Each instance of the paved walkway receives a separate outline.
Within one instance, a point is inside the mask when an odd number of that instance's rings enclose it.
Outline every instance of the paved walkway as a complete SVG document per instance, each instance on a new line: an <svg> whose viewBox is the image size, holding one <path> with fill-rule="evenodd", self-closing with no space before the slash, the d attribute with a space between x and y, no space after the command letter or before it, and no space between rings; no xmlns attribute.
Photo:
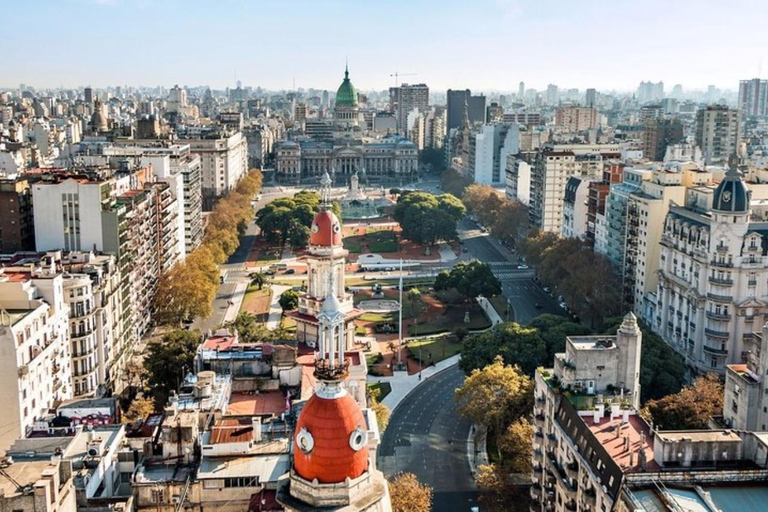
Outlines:
<svg viewBox="0 0 768 512"><path fill-rule="evenodd" d="M406 371L398 371L391 377L386 377L368 376L368 383L374 383L379 382L383 383L388 382L391 386L391 391L382 401L392 412L397 406L406 396L411 391L415 388L422 382L428 379L441 371L451 367L458 363L460 355L455 355L421 371L421 380L418 374L408 375Z"/></svg>
<svg viewBox="0 0 768 512"><path fill-rule="evenodd" d="M440 262L450 262L456 260L457 256L449 244L443 242L439 246Z"/></svg>
<svg viewBox="0 0 768 512"><path fill-rule="evenodd" d="M236 282L234 285L234 290L230 299L231 303L228 304L222 320L222 324L234 321L235 318L239 312L248 286L248 282Z"/></svg>
<svg viewBox="0 0 768 512"><path fill-rule="evenodd" d="M270 309L266 325L267 329L272 330L276 329L280 326L280 322L282 315L282 309L279 303L280 296L285 291L291 288L290 286L272 284L271 286L272 290L272 302L270 305Z"/></svg>

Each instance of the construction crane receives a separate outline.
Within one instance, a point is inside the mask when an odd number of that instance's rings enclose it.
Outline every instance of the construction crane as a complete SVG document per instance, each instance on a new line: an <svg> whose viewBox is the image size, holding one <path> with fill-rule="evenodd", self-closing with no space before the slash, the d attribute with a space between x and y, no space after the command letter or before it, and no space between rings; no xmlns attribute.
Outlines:
<svg viewBox="0 0 768 512"><path fill-rule="evenodd" d="M396 73L390 74L390 77L395 77L396 81L396 87L399 86L399 77L404 76L414 76L418 74L414 73L404 73L394 72Z"/></svg>

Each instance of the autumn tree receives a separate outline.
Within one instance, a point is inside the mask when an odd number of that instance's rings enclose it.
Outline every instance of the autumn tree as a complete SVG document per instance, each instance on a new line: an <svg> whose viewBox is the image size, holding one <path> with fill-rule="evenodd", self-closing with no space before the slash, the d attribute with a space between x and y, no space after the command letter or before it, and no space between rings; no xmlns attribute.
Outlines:
<svg viewBox="0 0 768 512"><path fill-rule="evenodd" d="M392 509L393 512L430 512L432 508L433 489L430 486L420 483L417 478L413 473L400 473L390 480L388 485L390 494Z"/></svg>
<svg viewBox="0 0 768 512"><path fill-rule="evenodd" d="M476 260L469 262L461 262L454 266L450 271L444 270L437 275L434 285L434 289L438 291L454 289L467 300L471 300L481 295L488 298L501 294L501 285L499 280L493 273L489 265Z"/></svg>
<svg viewBox="0 0 768 512"><path fill-rule="evenodd" d="M499 355L492 363L481 369L474 370L465 380L462 386L456 390L456 397L459 413L474 423L489 428L489 435L497 435L504 430L506 426L519 417L530 413L533 406L533 381L516 366L505 365L502 359Z"/></svg>
<svg viewBox="0 0 768 512"><path fill-rule="evenodd" d="M179 262L161 275L158 281L158 286L155 298L155 321L161 325L178 325L184 320L199 317L207 317L212 311L212 304L216 291L215 284L202 273L199 268L186 262Z"/></svg>
<svg viewBox="0 0 768 512"><path fill-rule="evenodd" d="M154 412L154 404L152 400L147 398L136 398L131 403L127 411L123 415L121 420L125 423L129 423L137 420L146 418L150 414Z"/></svg>
<svg viewBox="0 0 768 512"><path fill-rule="evenodd" d="M528 207L518 201L513 201L505 200L497 212L495 220L491 227L491 233L502 241L513 246L517 245L519 240L524 239L529 230Z"/></svg>
<svg viewBox="0 0 768 512"><path fill-rule="evenodd" d="M695 379L691 386L687 386L675 394L647 402L643 411L644 416L653 420L655 428L663 430L707 429L709 418L722 413L724 389L719 377L714 372Z"/></svg>
<svg viewBox="0 0 768 512"><path fill-rule="evenodd" d="M449 168L441 173L441 184L442 190L459 198L463 196L465 190L472 182L471 178L461 173L457 170L453 168Z"/></svg>
<svg viewBox="0 0 768 512"><path fill-rule="evenodd" d="M476 484L481 493L479 499L484 511L489 512L528 512L530 497L527 486L518 487L510 478L507 469L498 464L478 465L475 477Z"/></svg>
<svg viewBox="0 0 768 512"><path fill-rule="evenodd" d="M468 211L476 216L481 223L487 226L493 226L497 218L499 211L506 200L496 189L488 185L480 185L474 184L467 187L462 197L462 201Z"/></svg>
<svg viewBox="0 0 768 512"><path fill-rule="evenodd" d="M381 393L379 389L375 389L369 388L369 399L370 407L376 415L377 424L380 432L384 432L388 426L391 415L390 409L384 404L380 402L380 397Z"/></svg>
<svg viewBox="0 0 768 512"><path fill-rule="evenodd" d="M512 473L529 474L532 469L532 465L533 447L532 442L534 431L534 427L525 417L521 417L509 425L498 438L498 444L499 450L502 456L502 463L504 467Z"/></svg>

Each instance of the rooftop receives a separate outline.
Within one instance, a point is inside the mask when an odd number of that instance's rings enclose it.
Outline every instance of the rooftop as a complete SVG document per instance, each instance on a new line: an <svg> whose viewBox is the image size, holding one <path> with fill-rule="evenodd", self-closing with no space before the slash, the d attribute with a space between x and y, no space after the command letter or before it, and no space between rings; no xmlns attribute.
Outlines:
<svg viewBox="0 0 768 512"><path fill-rule="evenodd" d="M738 375L746 380L750 380L756 383L759 382L759 376L754 373L748 368L747 364L734 364L732 365L727 365L728 370L732 371Z"/></svg>
<svg viewBox="0 0 768 512"><path fill-rule="evenodd" d="M664 486L662 498L658 489L652 489L632 490L631 495L635 502L636 506L635 510L639 512L671 512L677 509L692 512L739 512L763 509L768 501L768 486L762 485L720 485L716 486L704 486L695 490Z"/></svg>
<svg viewBox="0 0 768 512"><path fill-rule="evenodd" d="M227 418L218 420L211 429L210 444L248 442L253 439L253 421L249 418Z"/></svg>
<svg viewBox="0 0 768 512"><path fill-rule="evenodd" d="M646 469L658 471L659 467L653 460L653 441L648 424L636 414L629 414L627 423L622 422L621 416L612 420L608 417L601 417L597 423L592 415L581 417L584 422L595 437L623 472L642 471L639 454L641 450L645 455Z"/></svg>
<svg viewBox="0 0 768 512"><path fill-rule="evenodd" d="M227 413L234 416L278 416L287 410L286 403L287 401L285 395L279 390L272 391L262 391L257 394L248 394L244 392L233 392L230 398Z"/></svg>
<svg viewBox="0 0 768 512"><path fill-rule="evenodd" d="M616 348L615 341L615 336L569 336L568 339L575 350L599 350Z"/></svg>
<svg viewBox="0 0 768 512"><path fill-rule="evenodd" d="M7 478L0 478L0 493L6 498L22 495L23 491L12 482L18 483L22 488L33 485L41 479L43 471L58 471L59 462L48 460L43 461L35 461L15 462L2 470Z"/></svg>
<svg viewBox="0 0 768 512"><path fill-rule="evenodd" d="M218 479L238 477L254 477L254 487L267 482L276 482L278 478L288 472L290 468L290 455L286 454L275 454L252 456L228 457L207 457L202 460L197 475L199 479Z"/></svg>

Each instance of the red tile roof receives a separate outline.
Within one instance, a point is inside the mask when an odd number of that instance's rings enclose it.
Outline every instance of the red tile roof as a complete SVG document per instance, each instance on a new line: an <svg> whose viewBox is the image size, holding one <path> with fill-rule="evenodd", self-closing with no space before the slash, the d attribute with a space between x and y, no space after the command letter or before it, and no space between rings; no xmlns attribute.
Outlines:
<svg viewBox="0 0 768 512"><path fill-rule="evenodd" d="M272 391L261 391L256 394L247 394L243 392L236 392L232 393L227 410L228 414L232 416L268 416L272 415L277 416L286 411L286 399L282 392L278 390Z"/></svg>
<svg viewBox="0 0 768 512"><path fill-rule="evenodd" d="M620 423L621 417L616 418L612 421L606 417L601 418L598 423L594 423L594 417L590 416L582 416L583 420L619 467L625 472L641 471L638 451L642 448L645 454L646 462L646 470L653 471L660 470L658 465L653 459L653 441L648 424L637 415L630 415L626 424L622 424L621 430L617 433L617 427ZM629 437L629 450L626 449L624 437Z"/></svg>
<svg viewBox="0 0 768 512"><path fill-rule="evenodd" d="M225 418L216 422L211 431L211 435L210 440L211 444L245 442L253 440L253 426L251 418Z"/></svg>

